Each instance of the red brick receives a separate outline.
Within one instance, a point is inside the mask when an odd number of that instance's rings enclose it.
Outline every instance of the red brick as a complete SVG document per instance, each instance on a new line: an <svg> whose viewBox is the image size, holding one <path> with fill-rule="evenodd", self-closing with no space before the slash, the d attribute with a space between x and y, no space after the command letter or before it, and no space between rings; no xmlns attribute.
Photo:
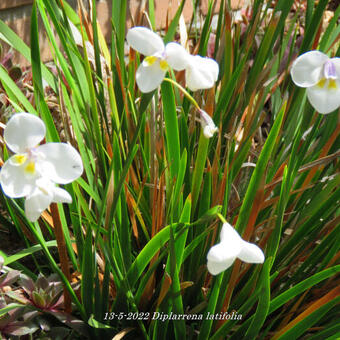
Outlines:
<svg viewBox="0 0 340 340"><path fill-rule="evenodd" d="M33 0L0 0L0 10L10 9L10 16L5 21L29 46L29 41L31 6L23 7L19 7L28 4L32 4ZM156 30L165 28L167 21L170 23L174 16L180 4L180 0L155 0ZM111 38L111 34L112 30L111 25L112 0L97 0L97 17L105 38L109 42ZM126 25L126 29L136 25L140 25L149 26L143 14L144 9L146 12L148 8L140 8L143 2L147 7L148 1L136 0L129 0L128 3ZM41 57L43 61L51 60L52 56L49 50L50 47L46 39L44 32L40 36L40 41ZM193 14L192 0L187 0L182 13L186 22L189 22ZM241 7L245 0L231 0L232 9L237 9ZM26 60L21 56L15 53L14 62L23 65L27 65ZM208 6L208 0L201 0L201 10L203 15L206 14ZM221 0L217 0L216 11L218 11L219 5ZM8 45L4 50L8 52Z"/></svg>
<svg viewBox="0 0 340 340"><path fill-rule="evenodd" d="M232 10L236 10L241 9L244 3L244 0L231 0L231 8ZM202 0L200 6L201 13L204 15L206 15L208 11L209 1L210 0ZM221 0L216 0L217 2L216 6L215 4L215 9L214 13L218 13L220 6Z"/></svg>
<svg viewBox="0 0 340 340"><path fill-rule="evenodd" d="M166 27L167 19L167 15L169 24L175 15L181 1L175 0L155 0L155 7L156 29L160 29ZM131 27L135 25L139 25L143 24L147 27L147 22L142 12L146 9L141 7L142 3L140 0L129 0L129 9L131 16L128 17L127 24L127 28ZM192 2L191 0L187 0L182 13L186 21L190 21L193 11Z"/></svg>
<svg viewBox="0 0 340 340"><path fill-rule="evenodd" d="M0 3L0 10L13 8L18 7L23 5L32 4L33 2L33 0L1 0Z"/></svg>
<svg viewBox="0 0 340 340"><path fill-rule="evenodd" d="M15 18L4 22L30 47L30 24L31 6L27 6L19 9L20 11L20 17L16 14L12 16ZM48 43L44 29L40 30L39 40L40 52L42 61L48 61L52 59L52 56L50 50L50 46ZM12 60L14 64L18 64L21 66L28 66L29 62L20 54L15 52ZM9 50L9 46L0 40L0 42L4 48L4 53L7 53ZM40 21L40 27L44 27ZM12 10L16 12L16 9Z"/></svg>
<svg viewBox="0 0 340 340"><path fill-rule="evenodd" d="M107 42L111 40L112 27L111 22L112 6L112 2L100 1L102 2L97 3L96 10L97 8L97 19L100 25L103 34Z"/></svg>

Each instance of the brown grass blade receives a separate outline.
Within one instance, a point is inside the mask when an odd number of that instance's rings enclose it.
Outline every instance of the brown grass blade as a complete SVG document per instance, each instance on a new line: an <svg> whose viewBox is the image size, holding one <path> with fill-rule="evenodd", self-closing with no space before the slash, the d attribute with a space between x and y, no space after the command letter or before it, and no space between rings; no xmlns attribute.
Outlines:
<svg viewBox="0 0 340 340"><path fill-rule="evenodd" d="M340 286L338 286L325 295L321 298L317 300L309 307L303 312L300 314L280 331L276 333L272 340L274 340L278 339L289 330L308 316L312 313L316 311L321 307L332 300L340 295Z"/></svg>

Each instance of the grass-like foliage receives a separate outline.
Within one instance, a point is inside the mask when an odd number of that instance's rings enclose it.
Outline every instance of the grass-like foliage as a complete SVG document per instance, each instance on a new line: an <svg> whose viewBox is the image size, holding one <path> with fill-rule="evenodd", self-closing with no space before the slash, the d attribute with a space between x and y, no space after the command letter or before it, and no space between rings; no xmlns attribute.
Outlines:
<svg viewBox="0 0 340 340"><path fill-rule="evenodd" d="M312 107L304 90L293 83L290 73L293 61L304 52L318 49L330 58L339 57L339 6L329 20L324 15L329 1L255 0L238 20L227 3L221 2L216 29L211 27L214 5L212 1L202 27L193 21L186 28L180 19L184 0L174 18L160 35L165 43L181 40L188 52L215 59L219 65L218 79L213 87L193 92L186 86L185 71L169 71L161 85L154 92L142 93L137 85L135 75L145 56L130 48L126 56L126 16L127 0L114 0L112 12L112 44L107 45L97 22L94 0L88 14L80 7L78 14L63 0L34 0L31 21L31 47L27 46L0 20L0 38L24 56L32 64L26 75L17 80L5 65L0 65L1 99L1 136L11 115L17 112L27 112L39 116L46 126L45 142L67 142L79 152L84 168L82 176L75 181L63 186L72 197L72 204L53 203L36 222L30 222L25 213L23 199L13 199L0 192L0 227L21 240L21 249L15 253L8 247L1 254L3 266L0 282L1 295L0 330L4 337L31 333L35 337L60 333L70 338L111 339L118 333L126 339L308 339L334 338L339 335L340 263L339 109L322 115ZM235 227L242 239L257 245L265 255L264 264L243 263L240 251L236 252L231 266L217 275L211 275L207 269L208 250L220 242L221 227L226 222ZM39 34L47 35L54 61L51 68L40 62ZM218 130L208 139L200 123L199 108L211 117ZM13 155L1 137L1 165ZM149 24L155 26L154 1L149 0ZM340 85L329 65L329 88ZM234 245L221 238L227 254ZM41 317L46 317L49 327L41 327ZM38 29L38 16L45 30ZM321 79L316 86L325 86Z"/></svg>

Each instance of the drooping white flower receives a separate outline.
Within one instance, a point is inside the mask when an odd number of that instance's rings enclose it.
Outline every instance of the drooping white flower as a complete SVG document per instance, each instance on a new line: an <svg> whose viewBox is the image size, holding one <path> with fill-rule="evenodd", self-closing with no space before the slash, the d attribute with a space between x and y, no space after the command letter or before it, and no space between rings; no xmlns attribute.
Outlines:
<svg viewBox="0 0 340 340"><path fill-rule="evenodd" d="M165 46L161 38L151 30L145 27L133 27L128 31L126 39L129 45L134 49L145 56L146 56L136 72L136 78L137 84L140 90L145 93L155 90L162 82L169 66L178 71L185 69L188 63L188 53L180 44L173 42L169 43Z"/></svg>
<svg viewBox="0 0 340 340"><path fill-rule="evenodd" d="M66 184L72 182L82 174L83 170L83 166L81 158L78 152L71 146L65 143L50 143L38 145L45 137L46 129L42 120L36 116L28 113L19 113L12 116L8 122L4 132L4 139L9 149L15 154L6 161L0 171L0 182L3 190L6 195L12 198L26 197L25 208L25 212L29 220L33 221L37 220L42 212L53 202L61 202L70 203L72 200L70 195L63 189L56 187L55 184Z"/></svg>
<svg viewBox="0 0 340 340"><path fill-rule="evenodd" d="M202 110L199 110L201 116L200 119L201 124L203 131L204 136L207 138L211 138L218 130L209 114Z"/></svg>
<svg viewBox="0 0 340 340"><path fill-rule="evenodd" d="M173 42L164 45L163 41L156 33L145 27L134 27L129 30L127 34L127 42L133 49L146 56L136 72L136 78L137 84L140 90L145 93L153 91L161 84L169 66L176 71L186 70L186 83L189 89L193 91L210 88L214 85L217 80L219 69L218 64L213 59L190 55L180 44Z"/></svg>
<svg viewBox="0 0 340 340"><path fill-rule="evenodd" d="M319 51L309 51L298 57L294 62L291 69L291 76L293 81L296 85L307 89L307 96L311 104L319 113L326 114L336 110L340 105L340 58L330 58L325 54Z"/></svg>
<svg viewBox="0 0 340 340"><path fill-rule="evenodd" d="M212 275L216 275L227 269L232 265L236 258L248 263L263 263L265 258L261 249L255 244L244 241L233 227L229 223L224 223L221 230L220 237L220 242L212 247L207 254L207 264L208 270Z"/></svg>

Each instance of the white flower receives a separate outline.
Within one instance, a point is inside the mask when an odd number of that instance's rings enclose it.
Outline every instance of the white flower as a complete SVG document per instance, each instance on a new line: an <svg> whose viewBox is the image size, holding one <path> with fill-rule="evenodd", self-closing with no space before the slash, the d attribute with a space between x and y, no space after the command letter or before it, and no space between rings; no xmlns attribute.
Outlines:
<svg viewBox="0 0 340 340"><path fill-rule="evenodd" d="M81 158L78 152L71 146L65 143L49 143L37 146L45 137L46 129L42 120L36 116L28 113L19 113L12 116L8 122L4 132L4 138L8 148L16 154L11 156L5 163L1 169L0 174L0 182L3 190L6 195L12 198L26 197L25 208L25 212L28 218L32 221L37 220L42 212L48 207L51 202L61 202L70 203L72 200L70 195L63 189L56 187L54 183L61 184L66 184L71 182L80 176L83 171L83 166Z"/></svg>
<svg viewBox="0 0 340 340"><path fill-rule="evenodd" d="M72 199L70 195L67 191L56 186L54 183L43 177L36 180L35 187L33 191L30 195L26 197L25 204L25 213L27 217L30 221L36 221L44 210L46 210L52 202L57 203L71 203Z"/></svg>
<svg viewBox="0 0 340 340"><path fill-rule="evenodd" d="M326 114L336 110L340 105L340 58L330 58L325 54L319 51L309 51L298 57L294 62L291 69L291 76L294 83L298 86L307 88L307 96L311 104L319 113Z"/></svg>
<svg viewBox="0 0 340 340"><path fill-rule="evenodd" d="M215 125L212 119L205 111L201 110L199 110L201 117L201 119L200 120L203 131L204 136L207 138L211 138L214 134L214 133L218 131L218 129Z"/></svg>
<svg viewBox="0 0 340 340"><path fill-rule="evenodd" d="M162 82L169 66L176 70L183 70L186 68L188 61L188 54L184 48L180 44L172 42L165 46L161 38L151 30L145 27L134 27L129 30L127 34L127 42L133 49L146 56L136 72L136 78L137 84L140 90L145 93L155 90Z"/></svg>
<svg viewBox="0 0 340 340"><path fill-rule="evenodd" d="M146 56L141 64L138 68L136 74L136 78L137 84L140 90L145 93L153 91L161 84L168 69L170 67L177 71L186 70L186 83L190 90L195 91L199 89L204 89L211 88L215 83L217 79L219 70L218 65L213 59L190 55L180 44L173 42L164 45L163 41L156 33L145 27L134 27L129 30L127 34L127 42L133 49Z"/></svg>
<svg viewBox="0 0 340 340"><path fill-rule="evenodd" d="M186 84L189 89L193 91L203 89L207 89L213 87L218 78L219 68L218 63L213 59L196 55L195 56L189 55L189 62L186 68Z"/></svg>
<svg viewBox="0 0 340 340"><path fill-rule="evenodd" d="M244 241L233 227L229 223L224 223L221 230L220 237L220 243L212 247L207 254L207 263L208 271L213 275L217 275L231 266L236 258L248 263L263 263L265 258L263 252L257 245Z"/></svg>

